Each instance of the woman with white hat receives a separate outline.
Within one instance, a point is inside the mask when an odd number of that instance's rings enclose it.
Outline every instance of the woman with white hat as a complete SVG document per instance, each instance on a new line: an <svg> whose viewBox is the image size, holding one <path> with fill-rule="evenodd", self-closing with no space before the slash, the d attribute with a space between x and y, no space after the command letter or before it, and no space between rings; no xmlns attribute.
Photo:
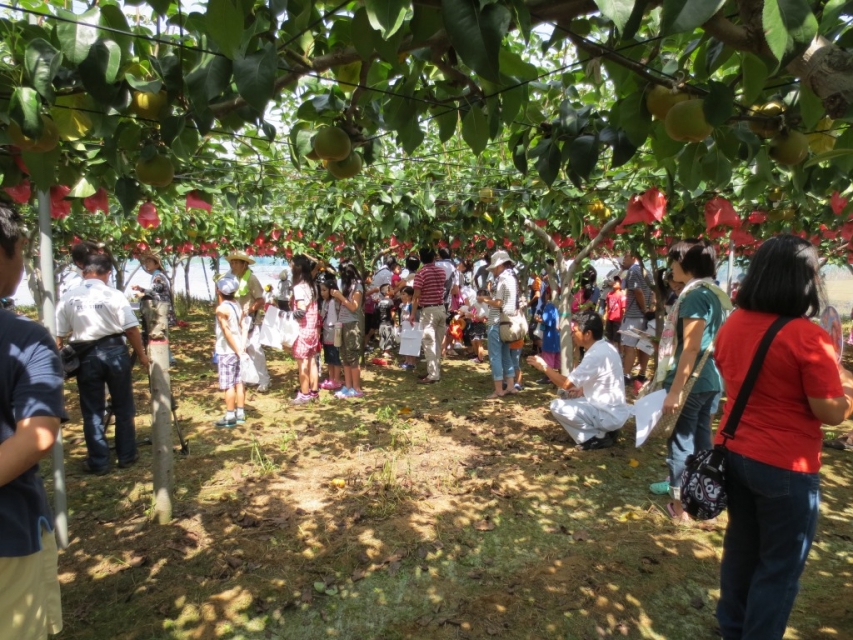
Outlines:
<svg viewBox="0 0 853 640"><path fill-rule="evenodd" d="M514 313L517 309L517 282L512 270L514 263L507 252L502 250L495 252L487 268L496 280L493 297L483 300L489 309L488 322L488 349L491 371L495 389L488 399L494 399L518 392L514 387L515 372L508 343L503 342L500 337L500 313Z"/></svg>

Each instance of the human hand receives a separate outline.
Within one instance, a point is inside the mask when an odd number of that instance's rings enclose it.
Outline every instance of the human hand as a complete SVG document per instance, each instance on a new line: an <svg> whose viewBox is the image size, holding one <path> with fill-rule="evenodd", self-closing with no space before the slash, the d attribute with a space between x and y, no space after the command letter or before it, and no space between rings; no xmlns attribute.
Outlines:
<svg viewBox="0 0 853 640"><path fill-rule="evenodd" d="M578 398L582 396L583 396L583 390L579 388L573 388L568 390L567 389L566 394L571 398Z"/></svg>
<svg viewBox="0 0 853 640"><path fill-rule="evenodd" d="M547 367L547 363L540 356L536 355L532 355L527 357L527 363L531 366L540 371L544 372Z"/></svg>
<svg viewBox="0 0 853 640"><path fill-rule="evenodd" d="M142 354L139 356L139 360L140 366L146 369L150 368L151 364L151 362L149 358L146 354Z"/></svg>
<svg viewBox="0 0 853 640"><path fill-rule="evenodd" d="M680 394L674 394L671 390L666 396L663 405L663 413L676 413L679 409L681 405L681 401Z"/></svg>

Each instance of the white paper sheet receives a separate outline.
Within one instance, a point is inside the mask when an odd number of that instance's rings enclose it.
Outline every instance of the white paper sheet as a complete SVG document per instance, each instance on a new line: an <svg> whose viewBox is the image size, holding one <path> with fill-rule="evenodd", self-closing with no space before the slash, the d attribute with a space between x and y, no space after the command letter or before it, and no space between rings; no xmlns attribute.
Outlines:
<svg viewBox="0 0 853 640"><path fill-rule="evenodd" d="M666 396L666 391L662 389L650 394L638 400L634 404L634 409L636 425L636 448L642 446L649 436L662 415L662 409L664 400Z"/></svg>

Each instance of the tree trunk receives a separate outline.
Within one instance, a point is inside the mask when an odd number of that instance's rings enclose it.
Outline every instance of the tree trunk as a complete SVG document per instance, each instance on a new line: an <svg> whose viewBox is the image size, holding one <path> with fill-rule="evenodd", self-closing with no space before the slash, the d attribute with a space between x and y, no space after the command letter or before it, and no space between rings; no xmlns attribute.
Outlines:
<svg viewBox="0 0 853 640"><path fill-rule="evenodd" d="M184 265L184 278L185 290L184 294L187 305L187 310L189 309L190 297L190 271L191 261L193 256L188 256L186 261Z"/></svg>

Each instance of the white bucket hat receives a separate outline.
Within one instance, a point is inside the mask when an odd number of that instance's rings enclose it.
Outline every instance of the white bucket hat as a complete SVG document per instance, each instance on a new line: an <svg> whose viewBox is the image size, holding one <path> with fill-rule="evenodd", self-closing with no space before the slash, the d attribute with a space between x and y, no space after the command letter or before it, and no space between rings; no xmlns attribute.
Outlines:
<svg viewBox="0 0 853 640"><path fill-rule="evenodd" d="M491 263L487 268L490 272L498 267L503 265L508 262L513 266L515 264L511 259L509 255L506 251L500 250L493 254Z"/></svg>

